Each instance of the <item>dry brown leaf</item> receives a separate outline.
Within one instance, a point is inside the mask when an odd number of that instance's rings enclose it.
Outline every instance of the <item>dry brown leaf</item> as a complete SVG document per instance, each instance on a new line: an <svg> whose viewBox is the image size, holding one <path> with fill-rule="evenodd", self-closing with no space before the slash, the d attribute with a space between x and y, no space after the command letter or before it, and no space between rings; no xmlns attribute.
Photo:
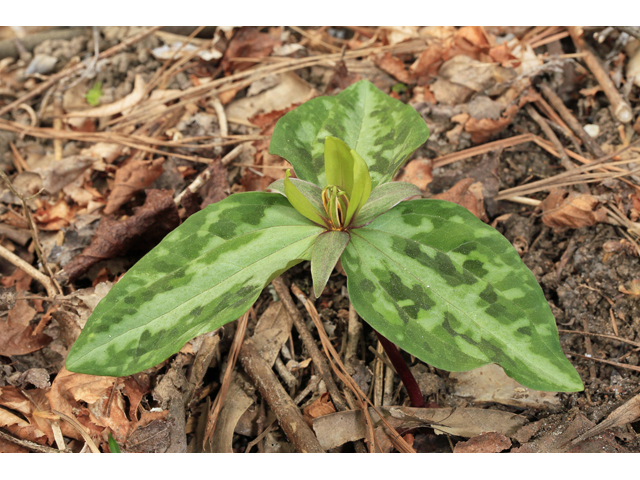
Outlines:
<svg viewBox="0 0 640 480"><path fill-rule="evenodd" d="M45 200L42 201L42 205L33 215L40 230L53 231L57 231L69 226L75 217L77 207L70 207L63 198L60 198L55 205L51 205Z"/></svg>
<svg viewBox="0 0 640 480"><path fill-rule="evenodd" d="M427 190L429 184L433 179L432 172L433 166L431 160L426 158L417 158L406 164L401 175L397 177L397 181L402 182L408 182L414 184L421 190Z"/></svg>
<svg viewBox="0 0 640 480"><path fill-rule="evenodd" d="M337 412L330 398L330 393L324 393L311 404L304 409L303 413L305 419L310 426L314 425L313 424L313 419L326 415L328 415Z"/></svg>
<svg viewBox="0 0 640 480"><path fill-rule="evenodd" d="M256 62L239 61L233 59L237 58L252 58L257 59L269 56L275 46L279 46L283 43L267 33L259 32L257 28L253 27L243 27L236 31L228 46L221 63L226 75L256 66Z"/></svg>
<svg viewBox="0 0 640 480"><path fill-rule="evenodd" d="M390 52L386 52L373 58L375 63L380 69L381 69L399 81L406 84L411 84L415 83L415 77L410 74L406 69L403 61L393 56Z"/></svg>
<svg viewBox="0 0 640 480"><path fill-rule="evenodd" d="M341 91L345 89L362 78L360 75L349 72L344 61L340 60L336 66L333 74L327 83L325 90L325 95L337 90Z"/></svg>
<svg viewBox="0 0 640 480"><path fill-rule="evenodd" d="M21 299L16 301L15 305L8 313L6 319L0 319L0 355L8 356L15 355L24 355L39 350L51 342L52 338L41 333L35 335L34 328L30 324L36 313L35 309L31 308L27 300Z"/></svg>
<svg viewBox="0 0 640 480"><path fill-rule="evenodd" d="M410 70L417 78L417 85L425 85L429 79L436 76L443 62L444 47L438 42L429 44L422 52L416 61L411 65Z"/></svg>
<svg viewBox="0 0 640 480"><path fill-rule="evenodd" d="M3 287L8 288L15 287L16 292L21 292L28 291L31 283L33 279L27 273L17 267L12 275L4 276L0 277L0 283Z"/></svg>
<svg viewBox="0 0 640 480"><path fill-rule="evenodd" d="M518 59L511 52L507 44L503 43L503 44L492 47L489 50L489 56L495 61L500 63L504 67L517 67L519 64L519 62L513 62Z"/></svg>
<svg viewBox="0 0 640 480"><path fill-rule="evenodd" d="M471 188L474 183L478 183L472 178L468 178L459 181L451 188L445 192L433 196L432 198L449 201L457 204L466 208L477 217L484 222L488 222L488 218L484 206L484 199L482 192L481 183L478 188Z"/></svg>
<svg viewBox="0 0 640 480"><path fill-rule="evenodd" d="M141 453L163 453L170 447L170 428L167 424L166 418L170 411L167 410L156 412L143 412L140 420L134 423L131 428L131 432L126 441L126 449L128 452Z"/></svg>
<svg viewBox="0 0 640 480"><path fill-rule="evenodd" d="M101 221L91 243L81 254L76 256L69 264L65 265L64 270L71 280L75 279L101 260L112 258L125 254L130 249L141 243L148 248L158 242L169 232L178 226L181 221L171 192L162 190L147 190L147 197L143 206L136 210L134 215L122 221L117 221L110 217L104 217Z"/></svg>
<svg viewBox="0 0 640 480"><path fill-rule="evenodd" d="M491 364L465 372L451 372L450 377L454 382L454 394L476 404L491 403L497 403L522 408L547 409L555 409L560 407L561 403L557 393L532 390L525 387L506 375L501 367L495 364Z"/></svg>
<svg viewBox="0 0 640 480"><path fill-rule="evenodd" d="M152 160L147 161L139 160L132 160L120 166L116 172L114 186L104 211L107 215L113 213L140 191L150 186L164 171L162 166L165 160L163 156Z"/></svg>
<svg viewBox="0 0 640 480"><path fill-rule="evenodd" d="M76 117L101 117L110 116L122 113L126 110L131 108L138 104L143 97L147 86L141 74L137 74L134 81L134 86L131 93L119 100L109 104L86 110L75 112L70 112L63 116L67 118Z"/></svg>
<svg viewBox="0 0 640 480"><path fill-rule="evenodd" d="M64 367L57 375L47 395L52 410L59 411L77 420L95 441L104 444L108 443L108 436L109 430L117 442L124 442L129 434L130 423L124 411L125 404L122 395L116 385L118 378L97 376L69 372ZM66 422L62 422L61 427L64 434L73 438L82 439L80 433ZM116 388L115 392L111 391Z"/></svg>
<svg viewBox="0 0 640 480"><path fill-rule="evenodd" d="M493 136L501 132L509 125L510 125L519 109L517 105L512 105L503 112L501 117L496 120L489 118L478 119L470 117L465 124L465 131L471 134L472 140L475 143L483 143L490 139Z"/></svg>
<svg viewBox="0 0 640 480"><path fill-rule="evenodd" d="M574 192L567 192L561 189L552 189L549 194L538 207L542 210L542 220L544 224L552 228L577 228L596 224L606 222L607 218L606 208L602 207L598 208L599 202L596 198L588 194L581 194Z"/></svg>
<svg viewBox="0 0 640 480"><path fill-rule="evenodd" d="M494 432L488 432L471 438L467 441L457 443L454 449L454 453L498 453L511 447L512 444L509 438L502 434Z"/></svg>
<svg viewBox="0 0 640 480"><path fill-rule="evenodd" d="M49 403L45 396L45 390L41 389L29 390L30 399L25 396L19 389L13 386L0 387L0 405L11 411L22 414L32 428L27 427L26 431L16 432L20 438L32 440L34 434L37 437L42 434L46 435L48 445L53 445L54 437L53 431L49 422L45 417L50 413ZM10 418L4 415L5 420ZM38 404L33 404L32 399ZM27 434L26 438L23 434Z"/></svg>

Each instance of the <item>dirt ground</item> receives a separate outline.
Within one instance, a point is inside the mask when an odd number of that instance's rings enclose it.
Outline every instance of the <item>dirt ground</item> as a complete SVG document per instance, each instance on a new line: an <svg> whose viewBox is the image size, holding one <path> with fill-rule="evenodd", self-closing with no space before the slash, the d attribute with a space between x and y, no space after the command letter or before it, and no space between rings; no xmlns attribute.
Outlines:
<svg viewBox="0 0 640 480"><path fill-rule="evenodd" d="M0 240L3 252L0 270L0 452L55 451L114 451L113 438L123 452L289 452L304 449L287 427L291 417L272 408L281 395L293 402L325 452L640 452L640 147L640 32L637 28L513 27L362 27L166 28L110 27L37 30L0 27L0 166L7 180L0 183ZM69 349L96 304L120 276L189 215L236 192L262 190L285 173L287 162L267 152L274 123L286 112L315 96L335 94L360 79L368 79L383 91L416 108L432 132L396 178L416 184L426 196L457 202L503 234L516 248L541 285L557 321L562 348L583 379L585 391L576 393L535 392L519 385L493 364L473 372L447 373L404 354L425 398L426 408L413 408L374 331L351 312L345 275L335 270L321 298L312 301L325 332L317 332L313 310L302 305L296 286L307 298L313 295L308 261L282 275L283 284L267 287L247 316L188 343L180 352L158 366L123 379L70 373L63 367ZM256 380L244 342L268 348L268 380ZM360 391L379 409L362 410ZM334 347L338 358L327 353L323 339Z"/></svg>

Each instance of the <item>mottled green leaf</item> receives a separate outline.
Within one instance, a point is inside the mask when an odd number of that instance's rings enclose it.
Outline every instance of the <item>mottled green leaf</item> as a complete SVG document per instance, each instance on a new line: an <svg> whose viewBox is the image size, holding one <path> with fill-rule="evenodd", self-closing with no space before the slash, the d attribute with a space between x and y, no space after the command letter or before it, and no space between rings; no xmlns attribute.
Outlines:
<svg viewBox="0 0 640 480"><path fill-rule="evenodd" d="M290 170L287 170L285 179L284 180L284 186L285 194L291 205L301 214L313 222L319 225L326 226L326 222L323 213L325 208L319 209L293 184L289 178L290 174Z"/></svg>
<svg viewBox="0 0 640 480"><path fill-rule="evenodd" d="M353 223L355 228L363 226L370 222L376 217L389 210L402 201L416 196L421 197L422 193L418 187L413 184L404 182L390 182L376 187L371 193L368 200L356 216Z"/></svg>
<svg viewBox="0 0 640 480"><path fill-rule="evenodd" d="M312 251L311 262L311 270L315 297L319 298L333 270L349 241L349 233L343 231L331 230L323 233L316 238Z"/></svg>
<svg viewBox="0 0 640 480"><path fill-rule="evenodd" d="M323 187L327 184L324 163L324 140L329 135L342 140L362 157L369 167L373 187L390 180L412 152L427 140L429 133L425 122L414 108L390 97L369 82L364 80L354 84L336 96L325 96L312 99L282 117L275 126L269 152L283 157L292 163L297 177Z"/></svg>
<svg viewBox="0 0 640 480"><path fill-rule="evenodd" d="M350 298L359 314L379 332L405 350L438 368L453 371L464 371L490 363L500 364L507 374L529 388L553 391L578 391L584 388L579 376L561 350L555 321L540 287L511 244L494 229L484 224L464 208L449 202L421 199L403 202L377 218L366 227L351 230L351 239L342 257L342 265L347 274Z"/></svg>
<svg viewBox="0 0 640 480"><path fill-rule="evenodd" d="M233 195L193 215L182 225L164 238L162 242L127 272L98 305L68 355L67 368L71 371L98 375L123 376L135 373L158 364L176 352L193 337L215 329L239 317L251 306L267 283L276 276L304 259L309 260L316 236L325 231L295 211L283 196L273 193L251 192Z"/></svg>

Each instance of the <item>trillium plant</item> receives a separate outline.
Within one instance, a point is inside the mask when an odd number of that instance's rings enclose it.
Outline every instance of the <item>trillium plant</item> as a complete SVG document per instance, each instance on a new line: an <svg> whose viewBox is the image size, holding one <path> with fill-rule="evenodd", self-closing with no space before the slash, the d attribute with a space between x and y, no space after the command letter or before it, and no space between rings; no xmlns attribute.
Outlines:
<svg viewBox="0 0 640 480"><path fill-rule="evenodd" d="M362 80L335 96L314 98L282 117L276 125L269 150L291 162L297 178L287 171L285 179L274 182L266 192L237 193L191 216L126 273L98 305L68 355L68 370L97 375L126 376L156 365L178 351L189 340L236 319L249 309L269 282L299 262L310 261L314 294L319 297L338 261L346 274L349 298L359 315L383 336L416 357L442 370L465 371L495 362L503 367L506 373L528 388L550 391L582 391L581 378L563 354L554 317L536 280L506 238L462 207L442 200L424 199L415 185L390 180L417 147L426 141L430 131L416 110L382 93L372 84Z"/></svg>

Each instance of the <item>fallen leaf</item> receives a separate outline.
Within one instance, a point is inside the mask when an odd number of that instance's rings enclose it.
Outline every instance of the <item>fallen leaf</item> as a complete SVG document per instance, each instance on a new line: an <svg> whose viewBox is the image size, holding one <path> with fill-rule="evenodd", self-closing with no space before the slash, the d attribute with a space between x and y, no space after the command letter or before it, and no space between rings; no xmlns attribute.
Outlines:
<svg viewBox="0 0 640 480"><path fill-rule="evenodd" d="M17 388L13 386L0 387L0 405L6 409L0 408L0 425L6 428L12 433L22 439L33 441L42 444L49 443L47 444L52 445L54 441L54 435L51 426L43 416L38 416L39 411L38 406L46 411L50 409L43 390L39 389L29 391L30 396L40 404L36 405ZM18 412L27 420L26 422L12 412Z"/></svg>
<svg viewBox="0 0 640 480"><path fill-rule="evenodd" d="M227 178L227 168L219 161L213 161L207 168L211 173L208 181L201 187L200 192L203 198L200 208L203 209L210 204L215 203L227 197L230 187Z"/></svg>
<svg viewBox="0 0 640 480"><path fill-rule="evenodd" d="M439 41L429 44L422 52L416 61L410 67L410 72L417 77L417 85L424 85L432 78L436 77L441 66L444 61L443 58L444 48Z"/></svg>
<svg viewBox="0 0 640 480"><path fill-rule="evenodd" d="M132 160L120 166L116 172L114 186L103 213L108 215L116 211L137 193L148 187L162 174L163 170L162 166L165 160L164 156L148 161L138 160Z"/></svg>
<svg viewBox="0 0 640 480"><path fill-rule="evenodd" d="M281 41L266 33L259 32L257 28L253 27L243 27L236 31L228 46L221 63L226 75L247 69L255 66L255 62L239 61L233 60L236 58L250 58L259 59L269 56L275 47L281 45Z"/></svg>
<svg viewBox="0 0 640 480"><path fill-rule="evenodd" d="M50 205L48 201L44 200L42 201L42 205L33 215L40 230L57 231L69 226L75 217L77 207L70 207L64 199L65 198L60 198L54 205Z"/></svg>
<svg viewBox="0 0 640 480"><path fill-rule="evenodd" d="M375 64L381 69L399 81L406 84L411 84L415 83L415 78L406 69L403 61L394 56L390 52L386 52L375 57L374 59Z"/></svg>
<svg viewBox="0 0 640 480"><path fill-rule="evenodd" d="M30 324L36 313L35 309L31 308L27 300L21 299L16 301L15 305L8 313L6 319L0 319L0 355L8 356L17 355L24 355L39 350L51 342L52 338L44 334L34 334L34 328Z"/></svg>
<svg viewBox="0 0 640 480"><path fill-rule="evenodd" d="M141 243L147 248L157 243L169 232L178 226L180 222L180 218L172 196L172 192L161 190L147 190L147 197L143 206L136 210L134 215L122 221L117 221L111 217L104 217L101 221L90 245L65 266L64 270L71 281L84 273L99 261L123 255L132 248Z"/></svg>
<svg viewBox="0 0 640 480"><path fill-rule="evenodd" d="M170 445L170 428L165 420L169 412L168 410L157 412L143 412L141 419L132 426L131 432L126 441L126 451L134 453L162 453L166 452Z"/></svg>
<svg viewBox="0 0 640 480"><path fill-rule="evenodd" d="M70 372L63 367L54 380L50 390L47 395L52 410L61 412L76 420L85 427L90 436L98 443L106 444L108 440L108 434L110 431L117 442L124 442L127 438L131 425L124 411L125 404L121 393L115 384L121 380L114 377L97 376ZM61 422L61 429L65 435L80 440L83 436L66 422Z"/></svg>
<svg viewBox="0 0 640 480"><path fill-rule="evenodd" d="M344 61L340 60L337 64L332 75L325 88L325 95L336 90L340 91L345 89L362 78L360 75L349 72Z"/></svg>
<svg viewBox="0 0 640 480"><path fill-rule="evenodd" d="M457 443L454 448L454 453L498 453L511 447L512 444L508 437L502 434L494 432L488 432L471 438L467 441Z"/></svg>
<svg viewBox="0 0 640 480"><path fill-rule="evenodd" d="M439 76L457 85L461 85L475 92L480 92L490 96L502 94L509 87L510 83L517 75L513 69L506 68L490 63L484 63L473 59L465 55L458 55L443 63L438 72Z"/></svg>
<svg viewBox="0 0 640 480"><path fill-rule="evenodd" d="M0 285L6 288L10 288L15 287L16 292L23 292L28 291L31 283L33 279L27 273L17 267L12 275L4 276L0 277Z"/></svg>
<svg viewBox="0 0 640 480"><path fill-rule="evenodd" d="M445 192L433 196L432 198L449 201L457 204L466 208L477 217L484 222L488 222L488 218L484 206L484 200L482 192L482 185L472 178L468 178L459 181L451 188ZM476 188L471 187L476 183Z"/></svg>
<svg viewBox="0 0 640 480"><path fill-rule="evenodd" d="M433 166L431 160L424 158L418 158L411 161L405 165L401 174L397 177L397 181L402 182L408 182L414 184L421 190L427 190L429 184L433 179L432 172Z"/></svg>
<svg viewBox="0 0 640 480"><path fill-rule="evenodd" d="M119 100L112 103L89 109L75 112L69 112L63 116L66 118L77 117L103 117L110 116L122 113L131 108L141 101L145 93L147 86L141 74L137 74L135 77L133 89L131 93Z"/></svg>
<svg viewBox="0 0 640 480"><path fill-rule="evenodd" d="M490 364L483 367L464 372L451 372L449 379L454 380L453 394L475 404L490 403L497 403L522 408L547 409L555 410L562 405L557 393L532 390L523 386L506 375L501 367L495 364Z"/></svg>
<svg viewBox="0 0 640 480"><path fill-rule="evenodd" d="M337 412L330 398L329 393L324 393L319 397L311 404L306 407L303 411L303 415L305 419L310 426L314 425L313 424L313 419Z"/></svg>
<svg viewBox="0 0 640 480"><path fill-rule="evenodd" d="M501 117L497 119L487 118L478 119L473 117L470 117L465 124L465 131L471 134L472 141L475 143L483 143L490 139L493 136L503 131L506 127L510 125L519 109L518 105L512 105L503 112Z"/></svg>
<svg viewBox="0 0 640 480"><path fill-rule="evenodd" d="M552 189L539 206L542 211L542 220L544 224L552 228L560 229L563 228L577 228L596 224L606 222L607 218L606 208L602 207L598 208L599 202L596 198L588 194L581 194L574 192L567 192L561 189Z"/></svg>

